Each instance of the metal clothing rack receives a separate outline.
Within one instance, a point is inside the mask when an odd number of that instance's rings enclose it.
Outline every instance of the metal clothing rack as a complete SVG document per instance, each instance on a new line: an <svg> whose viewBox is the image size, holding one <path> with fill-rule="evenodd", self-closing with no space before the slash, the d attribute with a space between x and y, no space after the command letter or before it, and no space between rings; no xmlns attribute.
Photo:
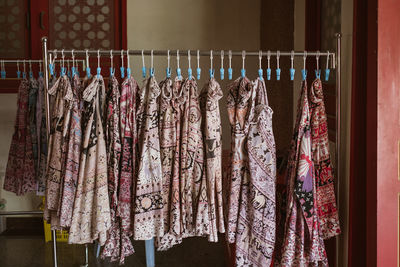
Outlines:
<svg viewBox="0 0 400 267"><path fill-rule="evenodd" d="M88 55L104 55L108 56L114 54L112 53L119 54L125 52L125 55L167 56L171 55L184 56L213 56L211 55L220 56L226 55L233 56L240 56L244 57L251 56L285 56L296 57L317 56L332 56L332 68L337 68L336 75L336 143L335 156L336 166L337 188L339 188L340 176L340 168L339 155L341 146L340 143L340 135L341 129L340 125L341 121L341 100L340 102L341 94L341 33L336 33L336 44L337 48L336 53L313 51L309 52L279 51L212 51L214 50L206 51L193 50L182 52L181 55L179 50L48 50L47 37L42 37L42 47L44 67L45 87L46 92L48 91L49 81L48 58L51 53L63 52L65 54L74 54L74 56L86 56L86 60L88 60ZM154 239L145 241L146 255L146 261L147 267L155 267L154 243ZM46 116L47 135L49 136L50 125L49 102L48 94L45 94ZM54 266L57 267L57 250L55 236L55 232L53 229L53 250ZM339 198L337 193L337 201L339 204Z"/></svg>

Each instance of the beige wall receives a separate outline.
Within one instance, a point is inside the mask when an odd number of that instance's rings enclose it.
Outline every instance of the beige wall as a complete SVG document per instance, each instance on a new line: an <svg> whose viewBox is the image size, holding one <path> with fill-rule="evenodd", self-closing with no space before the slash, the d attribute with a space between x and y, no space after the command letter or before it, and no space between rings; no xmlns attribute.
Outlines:
<svg viewBox="0 0 400 267"><path fill-rule="evenodd" d="M175 0L166 1L162 0L146 1L134 0L128 2L128 17L127 21L128 35L128 48L133 49L182 49L182 54L187 53L187 49L198 50L220 49L230 50L260 50L260 0L241 1L237 0L224 0L220 1L208 0L189 0L185 1ZM230 128L226 113L225 98L220 101L223 132L223 149L230 149ZM154 57L155 72L157 80L160 81L165 78L165 69L167 65L167 57ZM246 58L245 68L250 79L257 77L258 57ZM208 76L208 71L210 64L209 58L202 57L200 63L202 70L202 77L198 84L200 90ZM141 80L141 73L142 61L141 57L130 57L134 75L137 80ZM235 57L232 62L233 74L234 79L239 76L242 62L241 57ZM183 56L179 62L183 72L183 76L187 77L187 57ZM225 80L221 84L225 97L226 93L228 60L225 56ZM219 75L220 58L214 58L214 66L217 79L220 83ZM171 67L174 71L176 67L176 56L171 56ZM193 74L196 68L196 58L191 58ZM146 66L150 66L150 57L145 57ZM175 76L175 70L172 75Z"/></svg>

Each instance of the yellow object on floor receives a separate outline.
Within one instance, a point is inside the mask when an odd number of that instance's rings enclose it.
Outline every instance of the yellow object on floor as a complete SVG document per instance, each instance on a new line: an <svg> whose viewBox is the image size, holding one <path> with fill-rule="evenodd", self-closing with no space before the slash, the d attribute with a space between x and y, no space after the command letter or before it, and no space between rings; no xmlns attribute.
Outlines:
<svg viewBox="0 0 400 267"><path fill-rule="evenodd" d="M48 242L52 240L52 238L51 225L45 220L43 220L44 228L45 242ZM68 240L68 231L62 230L57 230L56 233L56 241L59 242L67 242ZM42 197L43 204L40 208L42 211L44 207L44 197Z"/></svg>

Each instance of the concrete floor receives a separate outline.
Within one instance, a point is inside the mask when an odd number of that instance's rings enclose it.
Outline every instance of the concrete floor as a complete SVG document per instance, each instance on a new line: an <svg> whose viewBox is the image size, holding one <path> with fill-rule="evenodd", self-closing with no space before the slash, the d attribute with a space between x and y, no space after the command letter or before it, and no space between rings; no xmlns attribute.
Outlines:
<svg viewBox="0 0 400 267"><path fill-rule="evenodd" d="M191 238L187 239L181 244L165 252L156 252L156 267L188 267L221 267L225 266L225 244L221 235L219 243L209 243L206 238ZM16 237L12 236L0 236L0 267L36 267L53 266L52 257L52 242L45 243L43 236ZM58 243L58 267L71 266L78 267L84 263L85 255L85 250L83 245L69 245L65 243ZM125 266L146 267L144 241L134 242L135 253L126 259ZM89 245L89 266L109 267L114 266L118 266L118 263L112 263L95 258L94 249L94 245Z"/></svg>

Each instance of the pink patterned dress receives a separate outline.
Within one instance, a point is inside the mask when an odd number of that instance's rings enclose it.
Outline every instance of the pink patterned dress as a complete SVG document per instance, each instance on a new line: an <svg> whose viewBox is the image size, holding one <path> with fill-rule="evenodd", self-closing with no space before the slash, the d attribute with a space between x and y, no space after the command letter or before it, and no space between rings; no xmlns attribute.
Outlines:
<svg viewBox="0 0 400 267"><path fill-rule="evenodd" d="M301 96L299 100L297 120L296 120L287 169L287 199L286 218L283 243L281 251L277 252L275 266L327 266L328 264L323 240L321 234L320 223L317 211L316 192L316 187L314 171L314 166L312 161L311 142L310 115L308 103L307 85L305 80L302 85Z"/></svg>
<svg viewBox="0 0 400 267"><path fill-rule="evenodd" d="M219 100L222 98L223 94L222 90L215 78L211 78L208 83L204 86L200 95L200 99L202 116L202 128L205 153L204 153L206 177L207 179L207 192L209 204L209 212L210 232L208 240L212 242L218 242L218 232L223 233L225 232L223 213L222 184L222 133L221 120L219 106Z"/></svg>
<svg viewBox="0 0 400 267"><path fill-rule="evenodd" d="M247 153L245 150L246 135L245 130L245 125L247 116L249 109L249 102L252 91L252 84L250 80L246 78L238 78L228 86L229 90L229 93L227 97L227 103L228 115L231 126L231 162L228 180L229 193L228 200L227 236L228 243L232 243L236 242L236 237L239 213L239 207L242 184L247 185L249 180L248 159Z"/></svg>
<svg viewBox="0 0 400 267"><path fill-rule="evenodd" d="M207 194L207 186L206 173L204 167L204 153L203 138L201 128L201 114L197 90L197 84L194 78L185 80L183 84L183 95L186 99L183 110L181 134L180 161L180 188L181 206L182 238L193 236L204 236L209 235L210 231L209 222L209 204Z"/></svg>
<svg viewBox="0 0 400 267"><path fill-rule="evenodd" d="M316 79L312 84L309 95L311 118L312 157L314 165L317 196L318 215L320 220L321 225L322 237L326 239L340 234L340 226L336 202L334 183L333 169L331 163L329 149L328 128L322 87L322 83L320 79Z"/></svg>
<svg viewBox="0 0 400 267"><path fill-rule="evenodd" d="M148 240L154 237L160 237L164 235L164 220L163 205L164 207L162 192L163 188L162 181L162 169L160 149L159 128L159 121L158 98L160 94L160 89L158 84L154 77L150 77L145 82L140 94L140 104L138 110L138 153L139 158L137 172L136 188L134 202L134 211L133 236L135 240Z"/></svg>
<svg viewBox="0 0 400 267"><path fill-rule="evenodd" d="M61 189L62 190L61 205L59 212L60 220L60 226L64 228L69 228L71 225L72 214L79 172L79 164L81 152L82 136L81 120L83 103L81 97L81 83L79 78L76 74L72 79L73 83L73 94L71 116L69 129L68 142L66 150L66 157L64 165L64 172L63 185Z"/></svg>
<svg viewBox="0 0 400 267"><path fill-rule="evenodd" d="M105 88L102 76L98 77L94 75L90 83L85 89L83 93L83 100L86 101L83 116L82 130L84 130L79 170L78 181L75 197L74 206L71 225L69 233L69 243L80 244L91 243L96 239L101 246L106 243L108 230L111 225L110 206L108 192L107 165L107 157L102 118L104 108Z"/></svg>
<svg viewBox="0 0 400 267"><path fill-rule="evenodd" d="M44 96L45 92L44 91L44 81L42 77L39 77L38 80L39 87L38 88L38 93L36 109L37 108L36 114L37 118L38 143L38 160L37 181L37 185L36 194L41 196L45 196L46 176L47 152L47 139L46 118L46 114L44 102L45 101Z"/></svg>
<svg viewBox="0 0 400 267"><path fill-rule="evenodd" d="M23 79L18 89L17 112L14 131L10 147L4 182L4 190L13 192L17 195L23 195L28 192L36 190L36 179L32 148L32 142L29 128L28 115L28 91L29 85L28 80Z"/></svg>

